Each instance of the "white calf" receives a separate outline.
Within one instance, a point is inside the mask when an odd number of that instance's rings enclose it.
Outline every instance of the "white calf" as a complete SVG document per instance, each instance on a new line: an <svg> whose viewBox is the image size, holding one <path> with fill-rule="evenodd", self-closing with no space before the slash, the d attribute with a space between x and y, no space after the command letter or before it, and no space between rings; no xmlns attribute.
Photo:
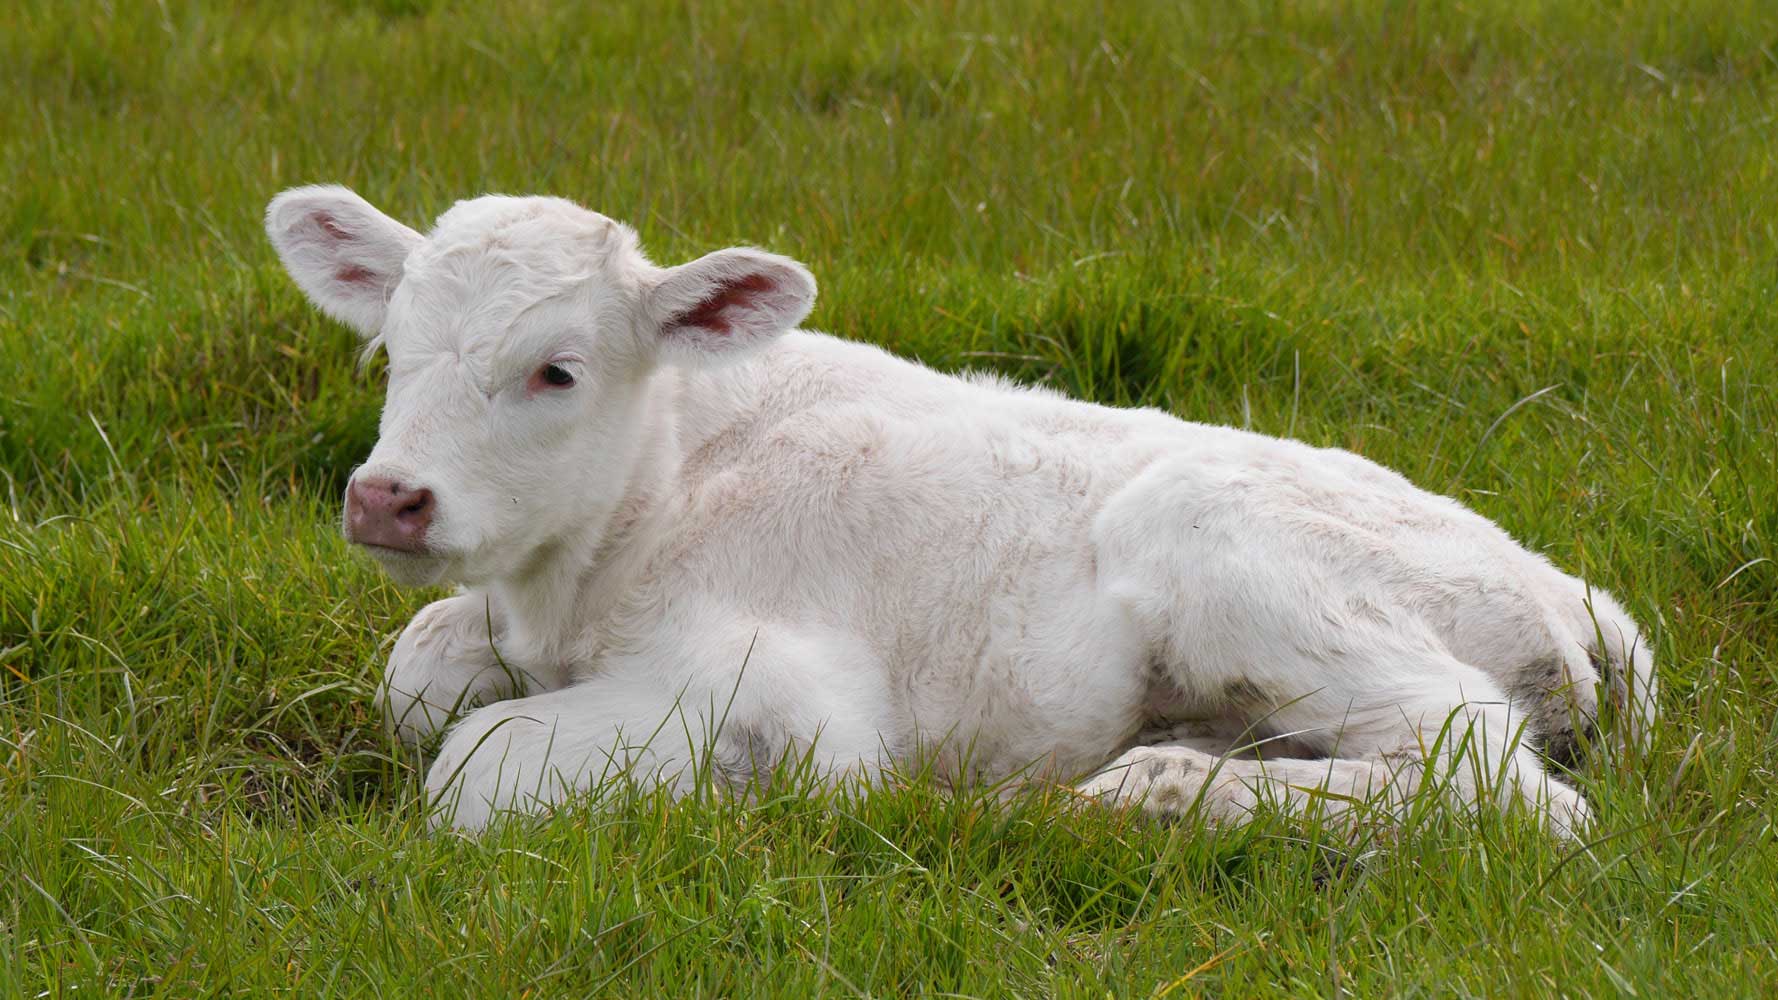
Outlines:
<svg viewBox="0 0 1778 1000"><path fill-rule="evenodd" d="M988 378L946 376L864 345L792 329L812 308L815 282L797 262L751 249L728 249L673 268L652 266L628 227L559 199L486 197L457 204L423 238L340 187L288 190L270 204L267 228L290 273L318 305L388 350L389 384L379 443L348 489L345 529L405 583L459 582L465 590L422 611L396 645L385 686L392 722L416 742L453 719L427 779L449 821L476 828L501 811L537 811L621 769L683 790L706 763L720 781L748 783L787 753L806 755L836 777L930 754L954 777L1086 778L1088 794L1237 819L1263 799L1291 808L1363 797L1398 804L1434 769L1459 800L1499 794L1529 803L1560 833L1585 820L1586 805L1518 735L1567 760L1595 722L1600 685L1633 736L1653 718L1653 666L1633 621L1611 600L1520 547L1491 522L1351 453L1181 421L1158 411L1108 409Z"/></svg>

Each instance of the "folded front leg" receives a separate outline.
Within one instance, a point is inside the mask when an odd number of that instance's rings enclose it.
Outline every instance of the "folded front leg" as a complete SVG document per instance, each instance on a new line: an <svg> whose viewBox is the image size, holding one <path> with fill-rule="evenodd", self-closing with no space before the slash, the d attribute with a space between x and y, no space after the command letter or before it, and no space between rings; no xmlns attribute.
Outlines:
<svg viewBox="0 0 1778 1000"><path fill-rule="evenodd" d="M441 600L425 606L402 632L390 657L378 697L388 728L406 744L417 747L452 720L476 706L554 686L535 671L529 671L500 657L496 647L504 631L503 616L485 594L469 592Z"/></svg>
<svg viewBox="0 0 1778 1000"><path fill-rule="evenodd" d="M436 821L462 828L480 829L501 813L536 813L619 775L684 794L705 774L720 785L745 787L770 778L779 760L809 761L819 776L833 778L875 768L885 744L880 727L892 718L887 691L867 649L855 638L831 629L761 625L740 621L702 631L662 629L646 647L600 661L583 679L558 690L496 703L470 713L449 731L426 778ZM714 609L697 617L711 623L733 618Z"/></svg>

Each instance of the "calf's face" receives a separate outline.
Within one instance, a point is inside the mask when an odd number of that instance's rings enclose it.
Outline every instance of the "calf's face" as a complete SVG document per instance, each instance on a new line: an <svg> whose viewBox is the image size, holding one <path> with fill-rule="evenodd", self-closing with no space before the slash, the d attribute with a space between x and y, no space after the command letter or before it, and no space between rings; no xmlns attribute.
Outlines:
<svg viewBox="0 0 1778 1000"><path fill-rule="evenodd" d="M753 350L800 322L812 307L816 284L801 264L748 247L721 250L679 267L659 268L645 259L630 228L561 199L488 196L458 203L425 236L388 217L344 187L292 188L271 201L266 228L286 268L315 304L388 353L388 386L377 445L351 478L345 500L344 533L372 553L399 582L420 585L442 582L482 583L525 574L541 554L597 528L617 506L665 403L651 389L660 366L716 364Z"/></svg>

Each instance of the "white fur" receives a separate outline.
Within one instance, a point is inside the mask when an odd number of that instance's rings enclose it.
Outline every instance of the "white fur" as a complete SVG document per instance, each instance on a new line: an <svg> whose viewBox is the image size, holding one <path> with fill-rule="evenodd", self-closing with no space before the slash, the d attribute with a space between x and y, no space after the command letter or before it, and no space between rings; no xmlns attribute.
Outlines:
<svg viewBox="0 0 1778 1000"><path fill-rule="evenodd" d="M1158 411L1107 409L988 378L947 376L860 344L793 329L813 304L815 282L795 261L753 250L726 250L674 269L649 264L628 227L558 199L485 197L457 204L423 240L340 188L303 188L274 200L267 223L289 269L315 301L388 349L390 380L378 444L361 471L429 488L437 499L426 557L378 551L391 573L408 583L458 582L464 592L426 608L398 642L384 687L392 722L411 741L437 731L456 708L488 700L448 729L427 781L450 822L477 828L501 811L536 811L623 768L682 789L705 762L724 780L748 781L786 753L809 756L829 774L862 774L927 754L955 777L1087 778L1087 794L1237 819L1261 799L1306 809L1340 801L1307 789L1398 803L1433 769L1461 801L1497 794L1523 799L1561 833L1585 819L1586 802L1517 740L1523 721L1552 739L1592 719L1602 663L1611 697L1643 733L1653 710L1652 663L1633 622L1613 601L1520 547L1490 521L1352 453L1179 420ZM574 374L572 388L539 391L535 373L554 362ZM1145 729L1221 733L1138 746ZM313 222L315 212L350 221L350 241ZM388 290L332 277L388 274ZM1229 744L1272 739L1256 756Z"/></svg>

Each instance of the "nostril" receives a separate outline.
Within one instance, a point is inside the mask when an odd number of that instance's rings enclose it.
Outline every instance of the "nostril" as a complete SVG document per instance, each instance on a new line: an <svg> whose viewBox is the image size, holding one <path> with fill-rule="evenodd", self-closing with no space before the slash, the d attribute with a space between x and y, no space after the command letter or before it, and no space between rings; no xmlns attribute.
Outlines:
<svg viewBox="0 0 1778 1000"><path fill-rule="evenodd" d="M396 512L397 518L403 520L418 520L428 518L433 501L433 496L429 490L420 490L410 496L408 502L399 506Z"/></svg>

